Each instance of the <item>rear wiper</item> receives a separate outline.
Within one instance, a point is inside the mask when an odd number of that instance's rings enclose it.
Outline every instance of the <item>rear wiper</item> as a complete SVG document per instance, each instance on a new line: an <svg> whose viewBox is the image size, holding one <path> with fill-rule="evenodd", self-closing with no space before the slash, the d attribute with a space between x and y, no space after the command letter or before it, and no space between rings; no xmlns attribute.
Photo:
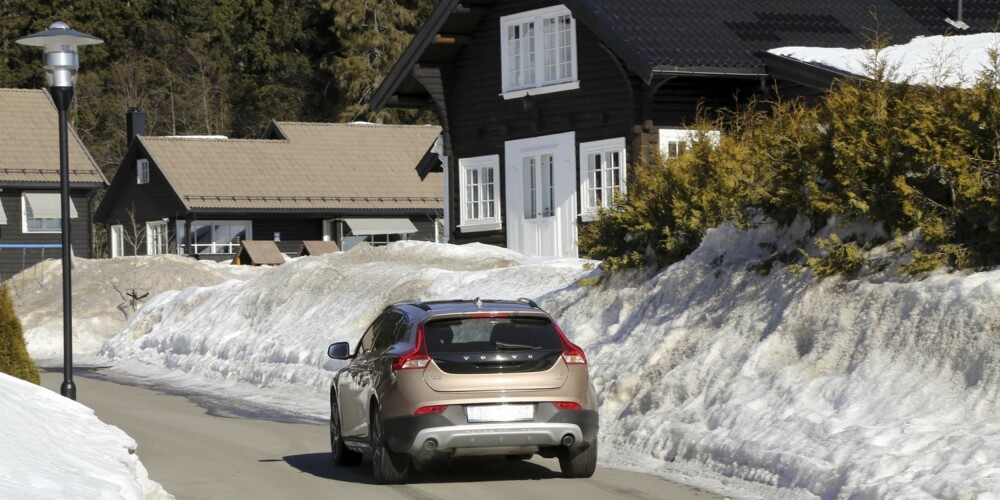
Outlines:
<svg viewBox="0 0 1000 500"><path fill-rule="evenodd" d="M508 343L497 341L494 344L495 348L499 350L538 350L543 348L539 346Z"/></svg>

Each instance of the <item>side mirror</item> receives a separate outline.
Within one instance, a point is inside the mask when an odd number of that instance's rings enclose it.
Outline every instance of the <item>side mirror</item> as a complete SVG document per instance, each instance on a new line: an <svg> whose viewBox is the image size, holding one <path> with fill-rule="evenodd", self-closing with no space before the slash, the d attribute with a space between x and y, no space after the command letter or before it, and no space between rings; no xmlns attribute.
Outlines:
<svg viewBox="0 0 1000 500"><path fill-rule="evenodd" d="M333 359L344 360L351 358L350 351L350 344L346 342L336 342L338 343L331 344L328 348L328 356Z"/></svg>

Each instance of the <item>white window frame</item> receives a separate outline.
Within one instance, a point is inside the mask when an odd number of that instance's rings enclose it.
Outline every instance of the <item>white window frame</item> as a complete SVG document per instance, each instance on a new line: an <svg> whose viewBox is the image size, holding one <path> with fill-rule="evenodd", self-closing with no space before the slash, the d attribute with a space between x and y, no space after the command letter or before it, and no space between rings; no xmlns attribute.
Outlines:
<svg viewBox="0 0 1000 500"><path fill-rule="evenodd" d="M686 148L690 148L694 137L698 134L697 130L681 128L661 128L659 131L659 148L661 153L666 160L675 157L679 151L678 146L683 143ZM713 130L708 132L709 138L713 142L713 146L718 146L721 136L721 131Z"/></svg>
<svg viewBox="0 0 1000 500"><path fill-rule="evenodd" d="M110 258L124 257L124 247L125 243L124 236L124 229L123 225L113 225L109 227L110 249Z"/></svg>
<svg viewBox="0 0 1000 500"><path fill-rule="evenodd" d="M501 96L505 99L521 98L526 96L571 90L579 88L576 22L568 8L562 5L551 7L500 17L500 35L502 82L502 91ZM569 50L570 61L556 59L556 76L552 79L545 79L546 59L546 52L561 49L550 44L554 41L558 44L558 31L552 39L543 32L546 20L558 19L563 16L569 16L569 46L560 48ZM509 34L511 29L522 27L527 24L532 24L532 47L530 53L527 49L519 48L519 54L511 54ZM512 77L511 56L533 56L533 62L529 64L522 64L521 68L533 72L534 77L532 82L524 83L514 83ZM568 64L570 69L569 75L560 77L558 73L560 64Z"/></svg>
<svg viewBox="0 0 1000 500"><path fill-rule="evenodd" d="M229 255L234 254L238 251L239 243L226 243L228 244L215 243L214 233L211 235L212 243L204 244L198 244L194 242L189 242L193 255ZM212 233L215 225L223 225L227 226L240 225L246 227L246 238L240 241L253 240L252 220L195 220L191 222L192 233L195 233L194 226L213 226ZM186 244L181 242L187 242L188 235L184 230L186 223L183 221L178 221L176 227L178 235L183 235L183 238L179 236L175 239L178 241L177 248L178 253L184 253ZM199 253L197 248L206 248L210 251ZM230 249L233 251L218 251L221 249Z"/></svg>
<svg viewBox="0 0 1000 500"><path fill-rule="evenodd" d="M459 207L460 223L459 227L464 232L477 232L498 230L502 228L502 221L500 213L500 183L499 154L477 157L459 159ZM475 187L478 197L480 217L476 218L470 218L467 213L468 193L470 178L473 171L477 172L479 181ZM493 181L490 188L492 198L487 202L485 187L481 181L483 172L487 170L491 171ZM481 216L486 213L487 204L492 204L492 217Z"/></svg>
<svg viewBox="0 0 1000 500"><path fill-rule="evenodd" d="M150 179L149 165L149 161L146 159L138 159L136 162L137 184L148 184Z"/></svg>
<svg viewBox="0 0 1000 500"><path fill-rule="evenodd" d="M22 234L60 234L62 231L62 217L48 218L33 218L33 219L42 221L43 227L37 229L33 228L29 228L28 220L29 220L27 208L27 192L22 192L21 197L22 229ZM73 214L75 207L72 198L70 198L70 218L77 218ZM58 223L58 227L52 228L45 228L46 221L53 222ZM54 193L60 194L58 191Z"/></svg>
<svg viewBox="0 0 1000 500"><path fill-rule="evenodd" d="M599 208L610 206L613 199L613 189L609 189L606 185L602 187L600 204L593 204L590 199L590 192L596 187L591 185L590 166L589 159L590 155L600 155L603 161L611 153L619 153L619 191L624 195L626 190L628 170L626 144L625 137L619 137L597 141L580 143L579 150L579 168L581 207L580 217L584 221L592 221L596 219ZM606 175L611 169L603 167L602 172Z"/></svg>
<svg viewBox="0 0 1000 500"><path fill-rule="evenodd" d="M169 230L167 221L162 220L150 221L146 223L146 232L145 234L147 255L161 255L169 253ZM154 240L155 228L161 228L163 232L163 242Z"/></svg>

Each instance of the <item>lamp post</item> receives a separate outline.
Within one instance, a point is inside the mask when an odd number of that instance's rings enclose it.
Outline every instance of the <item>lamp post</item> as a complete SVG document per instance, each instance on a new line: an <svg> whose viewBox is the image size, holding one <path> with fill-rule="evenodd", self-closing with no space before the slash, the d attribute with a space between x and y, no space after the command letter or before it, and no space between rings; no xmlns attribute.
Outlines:
<svg viewBox="0 0 1000 500"><path fill-rule="evenodd" d="M60 389L61 395L76 400L76 387L73 381L72 366L72 330L70 228L70 210L67 113L71 102L79 64L77 46L104 43L101 39L72 30L69 25L63 22L55 22L46 30L18 39L17 43L29 46L39 46L44 48L43 59L47 83L53 100L58 110L59 128L60 181L61 199L61 254L63 278L63 291L64 380Z"/></svg>

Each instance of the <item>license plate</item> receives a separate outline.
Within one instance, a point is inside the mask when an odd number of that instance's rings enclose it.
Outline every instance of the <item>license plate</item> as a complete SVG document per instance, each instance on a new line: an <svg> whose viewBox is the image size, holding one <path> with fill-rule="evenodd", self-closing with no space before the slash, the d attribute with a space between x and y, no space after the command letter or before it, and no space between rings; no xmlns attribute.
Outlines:
<svg viewBox="0 0 1000 500"><path fill-rule="evenodd" d="M528 404L524 405L494 405L472 406L466 407L468 422L472 423L477 422L504 422L527 421L533 420L534 416L534 405Z"/></svg>

